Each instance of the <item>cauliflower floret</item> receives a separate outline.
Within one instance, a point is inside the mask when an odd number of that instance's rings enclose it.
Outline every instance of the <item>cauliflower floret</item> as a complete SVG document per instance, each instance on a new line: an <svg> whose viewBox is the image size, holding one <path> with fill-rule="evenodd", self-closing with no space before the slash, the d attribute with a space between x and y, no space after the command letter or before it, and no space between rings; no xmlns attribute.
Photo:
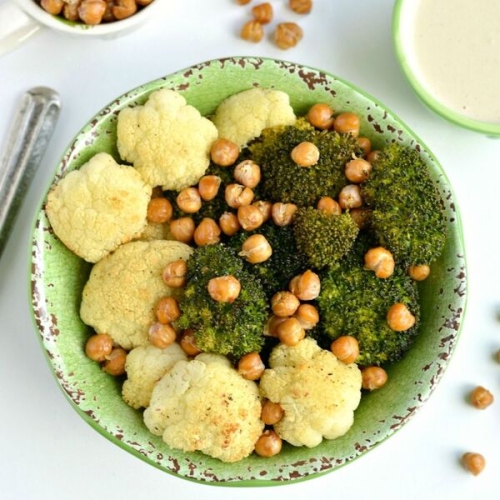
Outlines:
<svg viewBox="0 0 500 500"><path fill-rule="evenodd" d="M138 234L143 231L146 225L147 208L152 192L151 188L134 168L117 164L110 154L99 153L79 169L69 172L47 195L46 212L54 232L65 245L76 254L87 261L94 263L116 249L119 245L129 241Z"/></svg>
<svg viewBox="0 0 500 500"><path fill-rule="evenodd" d="M253 452L255 443L262 433L264 425L260 418L261 412L261 404L258 388L255 382L244 379L223 355L212 354L200 354L192 361L178 361L155 386L149 407L144 411L144 420L147 427L153 434L161 436L168 446L185 451L199 451L225 462L233 462L243 459Z"/></svg>
<svg viewBox="0 0 500 500"><path fill-rule="evenodd" d="M127 374L127 378L122 387L122 397L127 404L136 409L149 406L151 396L155 384L178 360L186 360L187 356L178 343L174 343L163 349L160 349L152 345L142 346L135 348L129 352L126 358L125 370Z"/></svg>
<svg viewBox="0 0 500 500"><path fill-rule="evenodd" d="M289 96L284 92L271 89L253 88L233 95L224 100L218 107L212 119L219 132L219 136L235 142L238 146L243 147L254 138L258 137L265 128L282 125L291 125L295 123L296 117L289 101Z"/></svg>
<svg viewBox="0 0 500 500"><path fill-rule="evenodd" d="M174 239L170 231L170 225L167 223L158 223L148 222L142 232L133 239L136 240L146 241L159 240L174 240Z"/></svg>
<svg viewBox="0 0 500 500"><path fill-rule="evenodd" d="M185 98L180 94L167 88L151 93L145 105L122 109L118 116L117 131L117 145L121 158L132 163L152 187L162 186L164 190L179 190L195 184L202 177L209 165L210 147L218 137L217 129L211 121L201 116L197 109L187 104Z"/></svg>
<svg viewBox="0 0 500 500"><path fill-rule="evenodd" d="M260 380L261 395L282 406L284 410L284 416L281 421L274 425L274 429L280 437L295 446L315 447L324 439L334 439L345 434L353 424L354 410L358 407L361 396L361 372L355 363L347 365L338 360L330 351L321 349L313 339L306 338L297 345L292 347L281 344L273 349L269 362L271 368L266 370Z"/></svg>
<svg viewBox="0 0 500 500"><path fill-rule="evenodd" d="M155 321L155 308L160 298L172 295L172 289L166 285L162 277L162 271L167 264L178 259L188 260L193 248L181 242L157 240L158 241L133 241L121 246L114 252L108 255L94 265L83 291L80 313L82 321L93 328L99 333L108 333L114 342L126 349L148 344L148 333L150 325Z"/></svg>

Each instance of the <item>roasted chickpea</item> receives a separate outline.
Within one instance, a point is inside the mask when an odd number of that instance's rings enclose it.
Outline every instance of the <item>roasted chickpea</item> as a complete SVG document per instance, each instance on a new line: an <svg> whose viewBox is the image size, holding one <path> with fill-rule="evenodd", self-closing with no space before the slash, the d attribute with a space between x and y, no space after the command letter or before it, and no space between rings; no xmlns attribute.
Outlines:
<svg viewBox="0 0 500 500"><path fill-rule="evenodd" d="M103 18L107 6L105 1L101 0L82 0L78 7L78 14L81 21L88 25L95 25L100 24Z"/></svg>
<svg viewBox="0 0 500 500"><path fill-rule="evenodd" d="M303 303L298 308L294 316L297 319L304 330L308 330L315 327L319 321L319 314L317 308L311 304Z"/></svg>
<svg viewBox="0 0 500 500"><path fill-rule="evenodd" d="M282 317L288 317L293 315L297 310L300 304L300 302L298 298L290 292L285 291L281 291L274 294L271 299L271 307L273 312L275 316Z"/></svg>
<svg viewBox="0 0 500 500"><path fill-rule="evenodd" d="M202 352L201 351L196 344L195 331L192 329L186 329L181 335L180 341L180 345L184 352L189 356L195 356Z"/></svg>
<svg viewBox="0 0 500 500"><path fill-rule="evenodd" d="M388 376L386 371L382 368L377 366L370 366L362 369L362 388L366 390L372 391L380 388L384 386L388 380Z"/></svg>
<svg viewBox="0 0 500 500"><path fill-rule="evenodd" d="M280 342L288 346L294 346L298 344L301 340L305 338L305 331L296 317L292 317L286 319L276 327L276 328Z"/></svg>
<svg viewBox="0 0 500 500"><path fill-rule="evenodd" d="M181 217L181 218L174 220L170 222L170 232L173 238L176 240L187 244L191 242L194 236L195 227L195 223L191 217Z"/></svg>
<svg viewBox="0 0 500 500"><path fill-rule="evenodd" d="M241 290L241 285L238 279L231 275L212 278L209 282L207 289L211 298L217 302L233 303L238 297Z"/></svg>
<svg viewBox="0 0 500 500"><path fill-rule="evenodd" d="M241 376L246 379L254 381L259 379L265 371L265 366L258 352L253 352L245 355L239 360L237 369Z"/></svg>
<svg viewBox="0 0 500 500"><path fill-rule="evenodd" d="M368 178L372 168L371 164L367 161L361 158L357 158L349 161L346 165L345 170L345 174L348 180L355 183L360 183L365 182Z"/></svg>
<svg viewBox="0 0 500 500"><path fill-rule="evenodd" d="M169 222L172 216L173 212L173 208L171 203L168 199L161 197L155 197L157 198L152 198L148 204L147 211L147 218L150 222L157 223L164 223Z"/></svg>
<svg viewBox="0 0 500 500"><path fill-rule="evenodd" d="M273 425L279 422L283 418L284 412L283 408L279 403L275 403L269 400L267 400L262 407L261 416L261 420L267 425Z"/></svg>
<svg viewBox="0 0 500 500"><path fill-rule="evenodd" d="M321 288L321 284L319 275L311 270L306 270L305 272L294 277L289 284L289 291L300 300L307 301L316 299L319 295Z"/></svg>
<svg viewBox="0 0 500 500"><path fill-rule="evenodd" d="M236 0L239 5L245 5L251 2L251 0Z"/></svg>
<svg viewBox="0 0 500 500"><path fill-rule="evenodd" d="M478 409L485 409L489 406L494 402L494 398L493 394L482 386L478 386L471 392L470 397L470 401L473 406Z"/></svg>
<svg viewBox="0 0 500 500"><path fill-rule="evenodd" d="M500 350L498 350L496 354L496 359L500 364Z"/></svg>
<svg viewBox="0 0 500 500"><path fill-rule="evenodd" d="M242 246L242 249L239 255L245 258L249 263L255 264L263 262L270 258L272 254L272 247L264 236L259 234L254 234L245 240Z"/></svg>
<svg viewBox="0 0 500 500"><path fill-rule="evenodd" d="M180 318L181 313L177 299L171 296L161 298L158 303L155 310L157 319L159 323L164 324L168 324Z"/></svg>
<svg viewBox="0 0 500 500"><path fill-rule="evenodd" d="M152 345L160 349L164 349L173 343L176 339L177 334L174 328L169 324L164 324L157 322L152 324L149 330L148 334L150 342Z"/></svg>
<svg viewBox="0 0 500 500"><path fill-rule="evenodd" d="M79 3L79 2L71 4L65 3L63 9L63 15L65 19L76 22L80 20L78 11ZM104 19L104 14L103 17Z"/></svg>
<svg viewBox="0 0 500 500"><path fill-rule="evenodd" d="M284 317L280 317L275 315L271 315L267 322L264 334L265 335L273 337L278 337L277 326L281 323L286 319L288 318Z"/></svg>
<svg viewBox="0 0 500 500"><path fill-rule="evenodd" d="M265 430L261 436L260 436L255 445L255 451L259 456L267 458L274 456L280 453L282 446L282 441L275 431L269 430Z"/></svg>
<svg viewBox="0 0 500 500"><path fill-rule="evenodd" d="M360 207L356 208L349 209L349 214L357 226L361 229L367 226L371 218L372 210L367 208Z"/></svg>
<svg viewBox="0 0 500 500"><path fill-rule="evenodd" d="M408 272L409 276L413 279L417 281L422 281L426 279L429 275L430 273L430 268L427 264L423 264L421 265L414 265L409 267Z"/></svg>
<svg viewBox="0 0 500 500"><path fill-rule="evenodd" d="M262 225L264 221L264 217L262 213L259 208L253 205L245 205L238 208L237 215L238 221L242 228L247 231L251 231L257 229Z"/></svg>
<svg viewBox="0 0 500 500"><path fill-rule="evenodd" d="M314 127L321 130L326 130L332 128L335 120L334 115L334 111L328 104L324 103L315 103L309 110L307 116L309 123Z"/></svg>
<svg viewBox="0 0 500 500"><path fill-rule="evenodd" d="M254 19L262 24L267 24L271 22L273 18L273 9L270 3L266 2L255 6L252 8L252 12Z"/></svg>
<svg viewBox="0 0 500 500"><path fill-rule="evenodd" d="M54 15L58 15L62 12L64 5L65 2L62 0L41 0L40 4L42 8L50 14Z"/></svg>
<svg viewBox="0 0 500 500"><path fill-rule="evenodd" d="M227 139L219 138L212 144L210 152L211 158L214 163L219 166L226 167L234 164L239 156L240 150L239 146L233 142Z"/></svg>
<svg viewBox="0 0 500 500"><path fill-rule="evenodd" d="M390 307L387 313L387 321L390 328L395 331L405 331L409 329L414 325L416 320L405 304L401 303L396 303Z"/></svg>
<svg viewBox="0 0 500 500"><path fill-rule="evenodd" d="M203 246L217 243L220 241L220 237L221 231L217 223L213 219L209 218L203 218L202 220L196 228L194 234L194 240L197 246Z"/></svg>
<svg viewBox="0 0 500 500"><path fill-rule="evenodd" d="M264 30L262 24L254 19L252 19L245 23L242 28L240 34L241 38L245 40L250 42L257 43L261 41L264 35Z"/></svg>
<svg viewBox="0 0 500 500"><path fill-rule="evenodd" d="M104 362L102 366L103 370L107 373L113 376L119 376L125 374L125 366L127 354L126 350L120 347L115 347L107 358Z"/></svg>
<svg viewBox="0 0 500 500"><path fill-rule="evenodd" d="M486 463L484 456L478 453L467 452L469 453L464 453L461 460L464 468L476 476L484 470Z"/></svg>
<svg viewBox="0 0 500 500"><path fill-rule="evenodd" d="M317 206L317 210L322 210L330 214L336 215L340 215L343 211L337 201L332 198L328 196L324 196L318 201Z"/></svg>
<svg viewBox="0 0 500 500"><path fill-rule="evenodd" d="M199 211L202 205L202 202L200 194L197 189L193 187L189 187L184 189L180 191L176 199L177 204L180 209L184 212L189 213L195 213Z"/></svg>
<svg viewBox="0 0 500 500"><path fill-rule="evenodd" d="M275 224L282 227L291 224L298 209L297 205L291 203L287 203L277 202L272 205L271 210L271 218Z"/></svg>
<svg viewBox="0 0 500 500"><path fill-rule="evenodd" d="M289 0L289 7L295 12L299 14L308 14L312 9L312 0Z"/></svg>
<svg viewBox="0 0 500 500"><path fill-rule="evenodd" d="M376 277L383 279L389 278L393 274L395 267L395 262L392 253L384 247L377 247L369 250L366 253L364 257L364 265L365 269L374 271Z"/></svg>
<svg viewBox="0 0 500 500"><path fill-rule="evenodd" d="M339 133L351 134L353 136L357 138L359 134L360 128L360 121L359 117L355 114L350 112L346 112L338 115L335 120L334 125L334 129Z"/></svg>
<svg viewBox="0 0 500 500"><path fill-rule="evenodd" d="M363 155L366 159L367 155L371 152L371 142L369 138L365 137L358 137L357 140L358 145L361 149L363 153Z"/></svg>
<svg viewBox="0 0 500 500"><path fill-rule="evenodd" d="M346 364L350 364L355 362L359 355L359 344L356 338L351 336L341 336L332 342L330 348L332 352L338 359Z"/></svg>
<svg viewBox="0 0 500 500"><path fill-rule="evenodd" d="M252 189L256 187L259 183L261 179L261 170L259 165L252 160L244 160L237 164L235 168L233 174L234 177L237 182L242 185Z"/></svg>
<svg viewBox="0 0 500 500"><path fill-rule="evenodd" d="M136 0L115 0L115 5L112 10L114 17L118 20L125 19L131 16L137 12L137 5Z"/></svg>
<svg viewBox="0 0 500 500"><path fill-rule="evenodd" d="M351 184L346 186L340 191L338 199L339 204L343 210L361 207L362 203L362 198L360 189L358 185L354 184Z"/></svg>
<svg viewBox="0 0 500 500"><path fill-rule="evenodd" d="M201 198L205 201L210 201L214 199L217 195L221 184L221 177L214 175L207 175L202 177L199 181L198 186L198 191Z"/></svg>
<svg viewBox="0 0 500 500"><path fill-rule="evenodd" d="M223 233L230 237L240 230L241 227L239 221L237 215L231 212L224 212L219 219L219 225Z"/></svg>
<svg viewBox="0 0 500 500"><path fill-rule="evenodd" d="M167 264L162 272L162 277L164 281L169 287L174 288L180 288L186 285L187 266L187 262L182 259L178 259Z"/></svg>
<svg viewBox="0 0 500 500"><path fill-rule="evenodd" d="M254 196L253 190L247 187L240 184L229 184L225 190L225 200L228 205L232 208L238 208L243 205L248 205L252 203Z"/></svg>
<svg viewBox="0 0 500 500"><path fill-rule="evenodd" d="M303 31L301 27L297 24L293 22L284 22L286 23L281 23L276 26L275 34L274 39L276 44L280 49L285 50L296 46L300 42L303 37Z"/></svg>
<svg viewBox="0 0 500 500"><path fill-rule="evenodd" d="M378 160L382 156L382 152L379 150L371 150L367 155L366 160L372 164Z"/></svg>
<svg viewBox="0 0 500 500"><path fill-rule="evenodd" d="M298 166L303 167L308 167L313 166L317 164L319 160L320 154L318 147L314 144L305 140L293 148L291 152L291 158Z"/></svg>
<svg viewBox="0 0 500 500"><path fill-rule="evenodd" d="M111 353L113 349L113 340L109 335L104 333L99 333L91 336L87 341L85 347L85 352L88 358L99 363L104 361L108 358Z"/></svg>
<svg viewBox="0 0 500 500"><path fill-rule="evenodd" d="M272 206L273 204L271 202L259 200L260 201L253 202L252 206L255 206L260 210L263 215L263 221L266 222L271 218L272 210Z"/></svg>

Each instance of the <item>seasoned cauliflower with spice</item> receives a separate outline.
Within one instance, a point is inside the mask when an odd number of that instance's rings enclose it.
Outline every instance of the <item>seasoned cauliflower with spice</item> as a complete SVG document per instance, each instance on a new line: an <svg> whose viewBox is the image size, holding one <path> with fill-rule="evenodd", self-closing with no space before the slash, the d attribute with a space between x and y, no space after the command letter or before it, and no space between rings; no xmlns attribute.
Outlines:
<svg viewBox="0 0 500 500"><path fill-rule="evenodd" d="M55 234L70 250L88 262L95 263L122 244L131 240L144 230L146 226L147 207L151 197L152 189L135 169L128 166L119 165L108 153L98 153L78 170L74 170L65 175L47 195L46 212Z"/></svg>
<svg viewBox="0 0 500 500"><path fill-rule="evenodd" d="M258 137L265 128L283 125L294 125L296 117L290 104L288 94L278 90L258 88L253 88L233 95L224 100L217 108L212 120L216 126L221 137L232 141L242 148L252 140Z"/></svg>
<svg viewBox="0 0 500 500"><path fill-rule="evenodd" d="M187 104L185 98L177 92L169 89L161 89L151 94L144 105L126 108L119 112L117 126L117 145L120 156L125 160L133 164L147 182L153 187L162 186L164 190L181 190L196 183L203 176L209 165L210 146L218 137L217 129L211 121L201 115L197 109Z"/></svg>
<svg viewBox="0 0 500 500"><path fill-rule="evenodd" d="M332 353L319 347L314 339L306 338L293 347L280 344L273 349L269 359L270 369L266 369L260 381L260 390L263 397L281 405L284 411L284 417L274 425L274 429L281 438L295 446L315 447L324 439L334 439L345 434L353 424L354 410L358 407L361 396L361 373L356 364L345 364L337 359Z"/></svg>
<svg viewBox="0 0 500 500"><path fill-rule="evenodd" d="M149 406L151 395L157 381L179 360L186 360L187 356L178 343L174 343L165 348L160 349L152 345L142 346L136 347L127 354L125 369L127 375L127 379L124 383L122 389L122 397L127 404L136 409Z"/></svg>
<svg viewBox="0 0 500 500"><path fill-rule="evenodd" d="M168 263L181 259L187 260L193 249L182 242L156 240L158 241L135 241L124 244L93 266L90 276L84 287L80 311L82 321L95 329L97 333L108 333L115 343L128 350L138 346L149 344L148 332L151 325L155 320L155 309L159 299L172 295L172 289L165 284L162 277L162 271Z"/></svg>
<svg viewBox="0 0 500 500"><path fill-rule="evenodd" d="M188 452L199 451L225 462L235 462L248 456L253 452L255 444L263 431L264 425L261 419L261 404L258 387L255 382L244 379L224 356L216 354L200 354L192 361L178 361L155 386L149 407L144 411L144 420L147 427L153 434L161 436L168 446Z"/></svg>

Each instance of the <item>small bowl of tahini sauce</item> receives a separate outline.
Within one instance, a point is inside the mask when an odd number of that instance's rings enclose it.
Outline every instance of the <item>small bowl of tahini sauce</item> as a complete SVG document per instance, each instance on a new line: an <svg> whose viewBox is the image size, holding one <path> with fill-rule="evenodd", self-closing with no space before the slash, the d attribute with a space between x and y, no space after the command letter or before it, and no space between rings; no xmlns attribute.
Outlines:
<svg viewBox="0 0 500 500"><path fill-rule="evenodd" d="M417 96L431 109L444 118L460 126L491 136L500 137L500 0L397 0L393 11L393 38L396 54L404 74Z"/></svg>

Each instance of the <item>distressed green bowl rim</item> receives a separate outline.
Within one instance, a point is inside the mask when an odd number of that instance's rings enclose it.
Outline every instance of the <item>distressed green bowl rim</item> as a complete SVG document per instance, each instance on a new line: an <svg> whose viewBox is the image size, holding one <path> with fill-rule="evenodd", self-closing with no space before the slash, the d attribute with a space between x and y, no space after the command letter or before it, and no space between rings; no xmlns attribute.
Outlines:
<svg viewBox="0 0 500 500"><path fill-rule="evenodd" d="M117 114L117 110L132 103L142 102L153 91L166 86L188 94L190 81L196 89L208 68L217 74L234 71L251 72L254 86L266 79L257 70L262 70L273 78L288 75L293 82L275 80L275 87L285 90L297 80L304 89L304 94L319 92L334 102L339 88L349 96L344 103L346 110L367 109L369 114L362 124L362 133L372 138L375 146L395 141L399 141L416 148L427 163L445 202L447 214L449 235L449 254L444 267L431 285L438 297L448 291L453 295L453 301L443 304L436 319L436 354L427 360L417 347L408 355L420 370L419 378L410 381L394 378L392 387L397 392L403 382L412 384L414 394L408 395L408 401L392 401L393 394L380 390L365 396L361 405L376 411L370 415L370 424L381 423L367 438L365 429L356 429L356 419L352 430L344 437L311 450L303 448L288 449L278 461L251 457L235 464L224 464L197 453L183 454L158 443L158 437L151 436L147 443L137 442L119 428L110 430L101 420L99 406L85 401L85 391L73 382L74 373L68 372L58 348L58 339L64 326L55 313L51 297L55 286L48 282L43 264L57 242L51 231L44 212L45 196L40 203L37 215L33 223L30 262L30 300L33 322L50 368L64 394L78 414L99 433L118 446L149 464L174 476L204 484L224 486L274 486L311 479L338 469L370 451L405 425L431 395L449 363L460 334L467 298L465 253L460 215L450 183L438 161L422 142L399 118L376 99L345 80L324 71L287 61L256 57L233 57L203 62L142 85L120 96L100 111L78 132L63 155L50 185L60 179L67 170L78 167L88 159L88 155L75 156L79 149L85 149L106 117ZM349 453L339 458L332 450L332 444L348 443ZM385 414L381 403L388 400L402 411L392 415ZM61 243L55 250L59 259L72 259ZM402 373L404 361L389 368L389 373ZM79 269L80 275L74 278L75 282L81 281L87 271ZM351 433L361 434L352 442ZM71 348L83 351L81 346ZM431 309L438 306L427 304ZM84 353L81 362L85 364Z"/></svg>
<svg viewBox="0 0 500 500"><path fill-rule="evenodd" d="M404 26L402 20L404 5L408 0L396 0L393 10L392 23L392 35L395 53L401 69L410 86L423 103L438 115L455 124L470 130L494 137L500 136L500 124L481 121L467 117L453 110L446 106L432 95L424 85L416 72L410 62L406 48L405 39L407 31Z"/></svg>

